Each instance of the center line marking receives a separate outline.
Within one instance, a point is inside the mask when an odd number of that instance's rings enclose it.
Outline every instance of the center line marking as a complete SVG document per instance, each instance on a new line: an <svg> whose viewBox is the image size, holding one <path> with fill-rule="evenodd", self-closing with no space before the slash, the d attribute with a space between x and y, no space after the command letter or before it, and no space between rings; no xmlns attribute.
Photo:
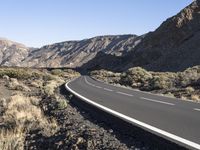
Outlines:
<svg viewBox="0 0 200 150"><path fill-rule="evenodd" d="M200 111L200 109L196 108L194 108L194 110L199 111Z"/></svg>
<svg viewBox="0 0 200 150"><path fill-rule="evenodd" d="M140 99L147 100L148 101L160 103L169 105L173 105L171 106L175 105L175 104L161 101L147 98L143 97L140 97Z"/></svg>
<svg viewBox="0 0 200 150"><path fill-rule="evenodd" d="M133 95L127 93L121 92L116 92L116 93L128 96L132 97Z"/></svg>
<svg viewBox="0 0 200 150"><path fill-rule="evenodd" d="M94 86L98 88L103 88L99 86L98 86Z"/></svg>
<svg viewBox="0 0 200 150"><path fill-rule="evenodd" d="M113 91L113 90L106 88L104 88L104 90L109 91Z"/></svg>

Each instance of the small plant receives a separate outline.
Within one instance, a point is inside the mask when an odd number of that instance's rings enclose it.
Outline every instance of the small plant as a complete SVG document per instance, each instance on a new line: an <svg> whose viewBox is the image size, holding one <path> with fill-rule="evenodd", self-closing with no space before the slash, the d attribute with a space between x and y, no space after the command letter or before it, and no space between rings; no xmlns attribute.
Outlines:
<svg viewBox="0 0 200 150"><path fill-rule="evenodd" d="M67 107L67 103L65 99L62 99L58 101L57 104L57 108L60 109L65 109Z"/></svg>

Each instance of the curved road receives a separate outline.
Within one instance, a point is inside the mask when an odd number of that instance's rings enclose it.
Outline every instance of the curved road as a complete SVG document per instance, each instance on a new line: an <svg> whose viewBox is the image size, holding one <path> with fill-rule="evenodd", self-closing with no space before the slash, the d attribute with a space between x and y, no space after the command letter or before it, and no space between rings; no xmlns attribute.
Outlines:
<svg viewBox="0 0 200 150"><path fill-rule="evenodd" d="M125 120L152 133L191 149L200 149L200 103L196 103L188 101L184 101L177 99L160 96L135 90L118 87L100 82L93 79L87 76L82 76L66 84L66 89L84 101L107 112L112 114Z"/></svg>

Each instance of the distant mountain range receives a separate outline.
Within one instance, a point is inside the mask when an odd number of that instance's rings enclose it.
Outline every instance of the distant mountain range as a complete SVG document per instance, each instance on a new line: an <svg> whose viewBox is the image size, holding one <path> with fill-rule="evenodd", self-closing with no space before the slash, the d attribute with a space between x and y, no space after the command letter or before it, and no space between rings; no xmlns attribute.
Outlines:
<svg viewBox="0 0 200 150"><path fill-rule="evenodd" d="M2 66L11 66L34 67L71 67L73 68L82 66L82 65L95 57L98 52L102 52L106 54L110 54L116 56L121 56L130 51L134 47L139 44L143 36L131 35L118 35L114 36L100 36L89 39L78 41L69 41L43 46L42 48L36 49L29 48L21 44L4 39L0 39L0 51L3 51L0 54L1 59L0 61Z"/></svg>
<svg viewBox="0 0 200 150"><path fill-rule="evenodd" d="M140 43L141 39L142 38L135 35L119 35L115 36L101 36L83 40L79 41L69 41L45 46L39 49L34 50L29 53L28 57L25 58L22 63L22 67L27 65L30 67L73 67L73 68L82 66L85 62L86 63L94 58L98 52L102 52L106 54L112 54L110 55L120 56L128 52L134 47L138 44Z"/></svg>
<svg viewBox="0 0 200 150"><path fill-rule="evenodd" d="M168 19L156 30L142 36L132 35L102 36L92 38L79 41L68 41L45 46L38 49L29 48L23 45L4 39L0 39L0 61L1 65L8 66L41 67L70 67L74 68L79 67L87 69L105 69L121 71L136 66L140 66L149 70L160 71L178 71L196 65L200 65L200 0L196 0L176 15Z"/></svg>
<svg viewBox="0 0 200 150"><path fill-rule="evenodd" d="M29 48L22 44L8 40L4 38L0 38L0 65L5 66L19 66L21 65L21 61L28 56L29 53L31 52L32 48Z"/></svg>

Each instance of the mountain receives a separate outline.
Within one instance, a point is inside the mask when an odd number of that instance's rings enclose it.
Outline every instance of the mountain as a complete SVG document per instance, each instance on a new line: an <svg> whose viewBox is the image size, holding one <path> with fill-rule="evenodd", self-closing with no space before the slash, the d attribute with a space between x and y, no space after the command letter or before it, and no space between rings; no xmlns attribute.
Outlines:
<svg viewBox="0 0 200 150"><path fill-rule="evenodd" d="M185 8L179 13L163 22L160 27L153 32L148 33L137 46L132 48L125 56L121 57L111 57L110 55L98 54L97 57L92 60L83 66L86 68L92 69L96 68L100 69L101 68L112 70L119 70L117 71L125 70L131 67L140 66L149 70L158 71L180 71L192 66L200 65L200 4L200 0L197 0Z"/></svg>
<svg viewBox="0 0 200 150"><path fill-rule="evenodd" d="M73 67L71 68L79 67L86 63L95 57L98 52L102 52L106 54L109 54L117 56L121 56L128 52L140 42L142 37L139 37L135 35L119 35L115 36L100 36L89 39L87 39L79 41L68 41L54 44L45 46L39 49L37 49L31 52L23 61L22 66L35 67Z"/></svg>
<svg viewBox="0 0 200 150"><path fill-rule="evenodd" d="M163 22L160 27L153 32L151 32L142 36L130 35L104 36L100 36L88 39L77 41L68 41L45 46L38 49L30 49L23 45L8 40L2 39L0 41L0 61L1 65L12 66L35 67L70 67L75 68L77 67L85 69L106 69L118 71L122 71L132 67L139 66L151 71L180 71L196 65L200 65L200 0L196 0L177 14Z"/></svg>
<svg viewBox="0 0 200 150"><path fill-rule="evenodd" d="M22 44L8 40L4 38L0 38L0 65L3 66L19 66L21 65L21 61L26 57L27 57L29 53L31 50L31 48L29 48Z"/></svg>
<svg viewBox="0 0 200 150"><path fill-rule="evenodd" d="M200 64L200 5L200 0L196 0L192 4L185 8L179 13L175 16L168 19L154 32L148 34L138 46L127 56L131 59L131 63L127 63L129 67L132 63L133 66L142 66L146 68L151 70L168 71L176 71L183 70L186 68Z"/></svg>

